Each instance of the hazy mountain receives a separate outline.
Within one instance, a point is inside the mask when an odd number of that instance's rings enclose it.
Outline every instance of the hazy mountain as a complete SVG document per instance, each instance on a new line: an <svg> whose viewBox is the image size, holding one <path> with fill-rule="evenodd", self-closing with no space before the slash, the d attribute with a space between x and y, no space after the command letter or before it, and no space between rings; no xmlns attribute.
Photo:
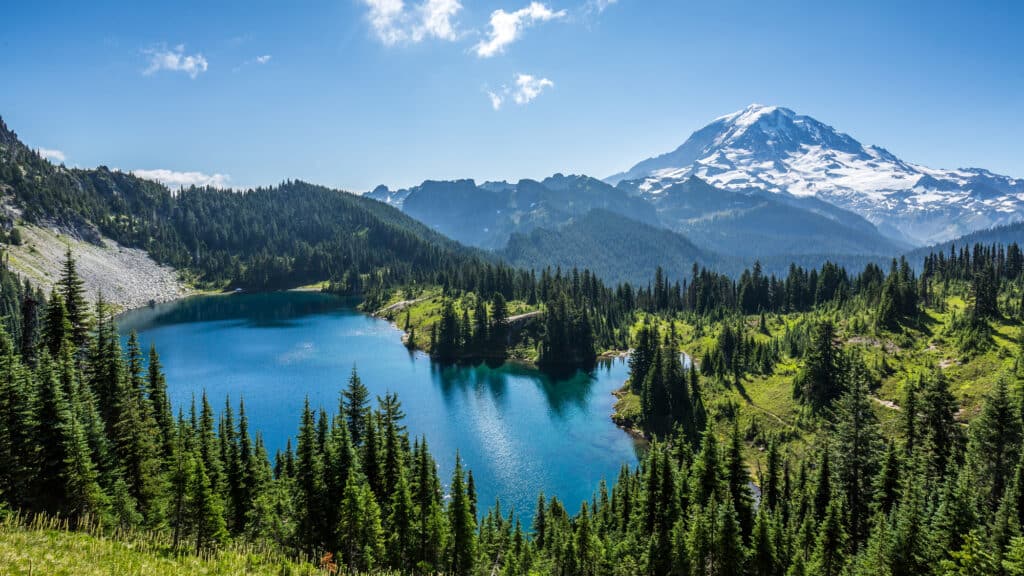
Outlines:
<svg viewBox="0 0 1024 576"><path fill-rule="evenodd" d="M757 189L802 198L818 198L866 217L885 235L919 245L943 241L972 231L1020 220L1024 215L1024 179L1016 179L975 168L940 170L906 162L878 146L866 146L816 119L779 107L754 105L720 118L694 133L676 150L641 162L606 181L651 200L694 175L716 187L731 190Z"/></svg>
<svg viewBox="0 0 1024 576"><path fill-rule="evenodd" d="M427 181L416 187L394 191L380 185L366 196L401 208L406 213L451 238L470 245L493 249L502 248L513 233L527 233L538 227L554 228L596 209L601 209L652 225L658 222L654 207L643 199L591 177L557 174L542 181L521 180L515 184L503 182L488 182L478 186L473 180Z"/></svg>
<svg viewBox="0 0 1024 576"><path fill-rule="evenodd" d="M666 229L639 222L605 210L595 209L563 226L551 229L535 229L527 234L514 234L499 254L513 265L531 268L560 267L564 270L588 268L606 281L614 283L625 281L644 285L651 279L653 270L661 265L672 278L688 277L694 263L717 268L718 257L699 248L684 236Z"/></svg>
<svg viewBox="0 0 1024 576"><path fill-rule="evenodd" d="M870 222L855 214L814 198L800 198L785 194L775 194L756 189L729 190L715 187L696 177L689 177L645 197L657 210L660 221L666 227L684 234L702 248L729 255L750 258L780 255L821 254L894 254L907 247L881 235Z"/></svg>

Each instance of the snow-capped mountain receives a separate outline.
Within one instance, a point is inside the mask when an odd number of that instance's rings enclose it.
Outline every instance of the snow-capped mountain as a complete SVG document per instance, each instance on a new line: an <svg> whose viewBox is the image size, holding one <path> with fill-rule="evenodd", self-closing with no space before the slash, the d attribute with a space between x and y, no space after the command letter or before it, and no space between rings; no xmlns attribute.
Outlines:
<svg viewBox="0 0 1024 576"><path fill-rule="evenodd" d="M717 119L691 135L680 147L669 153L640 162L627 171L610 177L606 181L651 199L693 175L719 188L738 190L760 189L800 197L814 196L864 216L890 237L919 245L943 241L977 230L1024 219L1024 179L1015 179L975 168L948 170L933 169L903 161L881 147L863 145L855 139L809 116L799 115L787 108L755 105Z"/></svg>

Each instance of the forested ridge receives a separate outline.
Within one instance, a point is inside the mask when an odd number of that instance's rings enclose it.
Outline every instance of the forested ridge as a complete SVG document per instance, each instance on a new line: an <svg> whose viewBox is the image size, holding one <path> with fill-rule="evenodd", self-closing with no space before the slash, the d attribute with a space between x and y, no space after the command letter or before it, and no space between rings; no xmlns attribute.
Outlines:
<svg viewBox="0 0 1024 576"><path fill-rule="evenodd" d="M464 267L485 265L487 258L483 253L467 249L431 230L401 212L376 201L300 181L287 181L277 186L239 191L196 186L172 192L163 185L103 166L90 170L55 166L19 141L0 119L0 191L7 195L25 223L51 223L93 242L102 234L127 246L145 249L154 259L190 274L197 283L215 287L230 286L265 290L287 288L332 279L356 289L430 281ZM16 218L7 210L2 221L8 237L16 231Z"/></svg>

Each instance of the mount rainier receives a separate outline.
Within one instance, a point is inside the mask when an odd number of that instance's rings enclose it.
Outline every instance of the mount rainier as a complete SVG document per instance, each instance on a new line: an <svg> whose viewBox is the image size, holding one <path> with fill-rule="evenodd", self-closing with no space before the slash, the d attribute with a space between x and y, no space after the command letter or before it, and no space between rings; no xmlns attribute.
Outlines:
<svg viewBox="0 0 1024 576"><path fill-rule="evenodd" d="M640 162L628 170L605 179L608 183L651 200L677 184L695 176L718 188L735 191L756 189L797 197L815 197L858 214L875 224L879 231L893 239L919 246L944 241L973 231L1024 219L1024 179L1016 179L976 168L948 170L934 169L903 161L881 147L866 145L809 116L799 115L787 108L755 105L719 118L691 135L677 150Z"/></svg>

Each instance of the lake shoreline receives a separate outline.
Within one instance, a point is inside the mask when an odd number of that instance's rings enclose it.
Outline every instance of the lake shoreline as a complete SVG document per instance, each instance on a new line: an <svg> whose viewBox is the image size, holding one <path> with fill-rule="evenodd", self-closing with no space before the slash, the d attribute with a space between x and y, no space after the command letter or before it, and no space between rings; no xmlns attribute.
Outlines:
<svg viewBox="0 0 1024 576"><path fill-rule="evenodd" d="M192 297L133 313L119 321L122 338L135 329L143 348L153 345L160 352L172 405L186 407L205 392L216 407L229 397L232 407L244 399L250 429L261 434L270 455L295 439L304 400L333 414L354 365L373 397L395 392L406 407L406 424L414 437L427 436L443 475L450 474L458 451L482 488L481 501L497 498L525 511L531 510L539 490L576 504L588 498L600 478L614 478L623 463L634 466L643 450L642 440L625 433L610 420L612 392L626 380L626 364L620 359L601 362L594 373L553 376L521 362L508 361L499 365L443 365L399 346L401 332L395 325L353 308L355 301L308 291L240 294L234 298Z"/></svg>

